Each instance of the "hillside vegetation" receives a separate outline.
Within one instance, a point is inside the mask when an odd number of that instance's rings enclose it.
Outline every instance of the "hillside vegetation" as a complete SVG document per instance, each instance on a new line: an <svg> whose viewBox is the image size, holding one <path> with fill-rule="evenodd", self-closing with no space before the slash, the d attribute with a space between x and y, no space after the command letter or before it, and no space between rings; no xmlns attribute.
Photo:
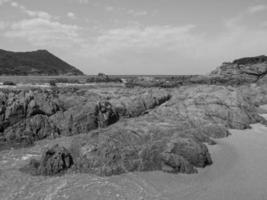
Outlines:
<svg viewBox="0 0 267 200"><path fill-rule="evenodd" d="M29 52L14 52L2 50L0 48L0 75L83 75L83 73L79 70L62 60L57 57L46 50L40 50Z"/></svg>

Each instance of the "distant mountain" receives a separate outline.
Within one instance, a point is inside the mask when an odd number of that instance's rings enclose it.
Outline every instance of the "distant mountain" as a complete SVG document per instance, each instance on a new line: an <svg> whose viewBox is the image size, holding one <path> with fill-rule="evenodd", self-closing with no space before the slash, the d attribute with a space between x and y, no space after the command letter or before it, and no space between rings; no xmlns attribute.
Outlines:
<svg viewBox="0 0 267 200"><path fill-rule="evenodd" d="M2 50L0 48L0 75L84 75L81 71L60 59L46 50L40 50L29 52L14 52Z"/></svg>

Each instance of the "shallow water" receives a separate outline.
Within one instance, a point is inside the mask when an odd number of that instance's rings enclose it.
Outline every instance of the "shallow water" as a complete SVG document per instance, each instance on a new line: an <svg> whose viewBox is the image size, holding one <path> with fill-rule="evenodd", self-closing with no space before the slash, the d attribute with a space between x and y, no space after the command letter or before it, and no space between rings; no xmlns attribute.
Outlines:
<svg viewBox="0 0 267 200"><path fill-rule="evenodd" d="M184 200L256 200L267 199L267 127L259 124L254 124L251 129L243 131L235 130L231 130L232 134L230 137L218 140L218 144L214 146L209 146L214 164L204 169L199 169L199 174L190 175L180 174L176 175L159 172L153 172L133 173L110 177L103 178L86 174L71 174L58 177L35 177L21 173L18 169L26 163L30 158L40 156L40 151L37 147L5 151L0 152L0 200L22 200L26 199L39 200L83 200L88 199L93 200L97 199L102 200L122 199L129 200L175 200L179 199Z"/></svg>

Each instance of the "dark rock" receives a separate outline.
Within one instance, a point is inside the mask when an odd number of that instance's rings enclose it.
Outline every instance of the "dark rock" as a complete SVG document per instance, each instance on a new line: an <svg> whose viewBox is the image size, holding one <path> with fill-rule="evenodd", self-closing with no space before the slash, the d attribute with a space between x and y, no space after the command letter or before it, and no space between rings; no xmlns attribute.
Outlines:
<svg viewBox="0 0 267 200"><path fill-rule="evenodd" d="M34 139L36 140L40 140L49 137L54 138L58 136L60 134L58 129L48 117L44 115L35 115L35 116L26 120L26 130L28 130L33 133Z"/></svg>
<svg viewBox="0 0 267 200"><path fill-rule="evenodd" d="M52 87L56 87L57 85L55 80L51 80L50 82L49 80L49 85Z"/></svg>
<svg viewBox="0 0 267 200"><path fill-rule="evenodd" d="M229 77L233 79L237 79L242 77L248 83L256 82L263 78L267 73L267 57L265 56L259 56L255 57L251 57L238 59L234 61L231 63L222 63L224 64L216 69L216 70L212 71L210 75L214 76L215 75L222 77Z"/></svg>
<svg viewBox="0 0 267 200"><path fill-rule="evenodd" d="M161 156L163 162L162 163L162 171L170 173L188 173L186 174L196 173L197 171L188 161L181 156L177 155L178 154L168 153L162 153Z"/></svg>
<svg viewBox="0 0 267 200"><path fill-rule="evenodd" d="M255 64L266 62L267 62L267 56L261 55L262 56L251 57L241 58L233 61L234 64L242 65Z"/></svg>
<svg viewBox="0 0 267 200"><path fill-rule="evenodd" d="M102 101L97 103L96 108L97 123L99 128L104 128L118 121L119 119L119 115L116 111L114 107L112 106L110 102L106 101Z"/></svg>
<svg viewBox="0 0 267 200"><path fill-rule="evenodd" d="M132 171L144 171L161 170L176 173L195 173L196 171L195 167L204 167L211 164L212 162L206 146L200 143L193 141L193 139L177 138L175 142L171 142L172 138L165 136L164 132L161 133L159 137L153 136L149 137L148 135L138 132L130 131L127 127L118 130L115 126L114 128L103 132L97 132L75 139L71 145L71 151L74 159L75 167L80 171L92 173L102 176L107 176L116 174L120 174Z"/></svg>
<svg viewBox="0 0 267 200"><path fill-rule="evenodd" d="M47 116L43 115L36 115L32 117L25 120L23 120L5 129L4 134L7 140L7 141L12 143L12 141L18 142L23 141L26 139L28 141L34 141L39 140L50 137L53 138L59 135L59 132L55 125L51 122ZM25 137L24 133L32 133L30 134L26 134L26 136Z"/></svg>
<svg viewBox="0 0 267 200"><path fill-rule="evenodd" d="M35 160L35 159L30 161L29 165L24 168L32 169L31 173L41 175L52 175L61 174L70 168L73 164L73 160L71 155L69 151L65 148L58 145L56 145L51 148L47 150L44 152L40 161Z"/></svg>
<svg viewBox="0 0 267 200"><path fill-rule="evenodd" d="M34 143L34 134L30 131L24 130L19 139L19 141L16 141L23 146L27 146L35 144Z"/></svg>
<svg viewBox="0 0 267 200"><path fill-rule="evenodd" d="M167 144L167 148L165 152L182 156L186 160L193 165L197 167L204 167L208 165L212 164L212 161L209 153L207 148L204 144L198 143L193 140L189 138L176 138L176 139Z"/></svg>
<svg viewBox="0 0 267 200"><path fill-rule="evenodd" d="M3 85L11 86L15 86L16 84L14 82L10 81L7 81L3 82Z"/></svg>
<svg viewBox="0 0 267 200"><path fill-rule="evenodd" d="M89 83L106 83L110 82L117 83L122 83L122 79L118 77L115 77L109 76L103 73L98 73L98 75L96 76L92 76L87 78L86 82Z"/></svg>

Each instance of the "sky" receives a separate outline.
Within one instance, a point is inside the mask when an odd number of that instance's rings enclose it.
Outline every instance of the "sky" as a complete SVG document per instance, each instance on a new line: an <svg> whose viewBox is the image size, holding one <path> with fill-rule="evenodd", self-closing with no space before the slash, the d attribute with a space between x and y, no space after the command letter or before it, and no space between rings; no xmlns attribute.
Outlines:
<svg viewBox="0 0 267 200"><path fill-rule="evenodd" d="M267 0L159 0L0 0L0 49L15 51L31 51L39 49L46 49L52 53L78 68L87 74L96 74L100 72L110 74L156 74L174 75L191 74L207 74L223 62L230 61L241 57L263 55L267 55Z"/></svg>

